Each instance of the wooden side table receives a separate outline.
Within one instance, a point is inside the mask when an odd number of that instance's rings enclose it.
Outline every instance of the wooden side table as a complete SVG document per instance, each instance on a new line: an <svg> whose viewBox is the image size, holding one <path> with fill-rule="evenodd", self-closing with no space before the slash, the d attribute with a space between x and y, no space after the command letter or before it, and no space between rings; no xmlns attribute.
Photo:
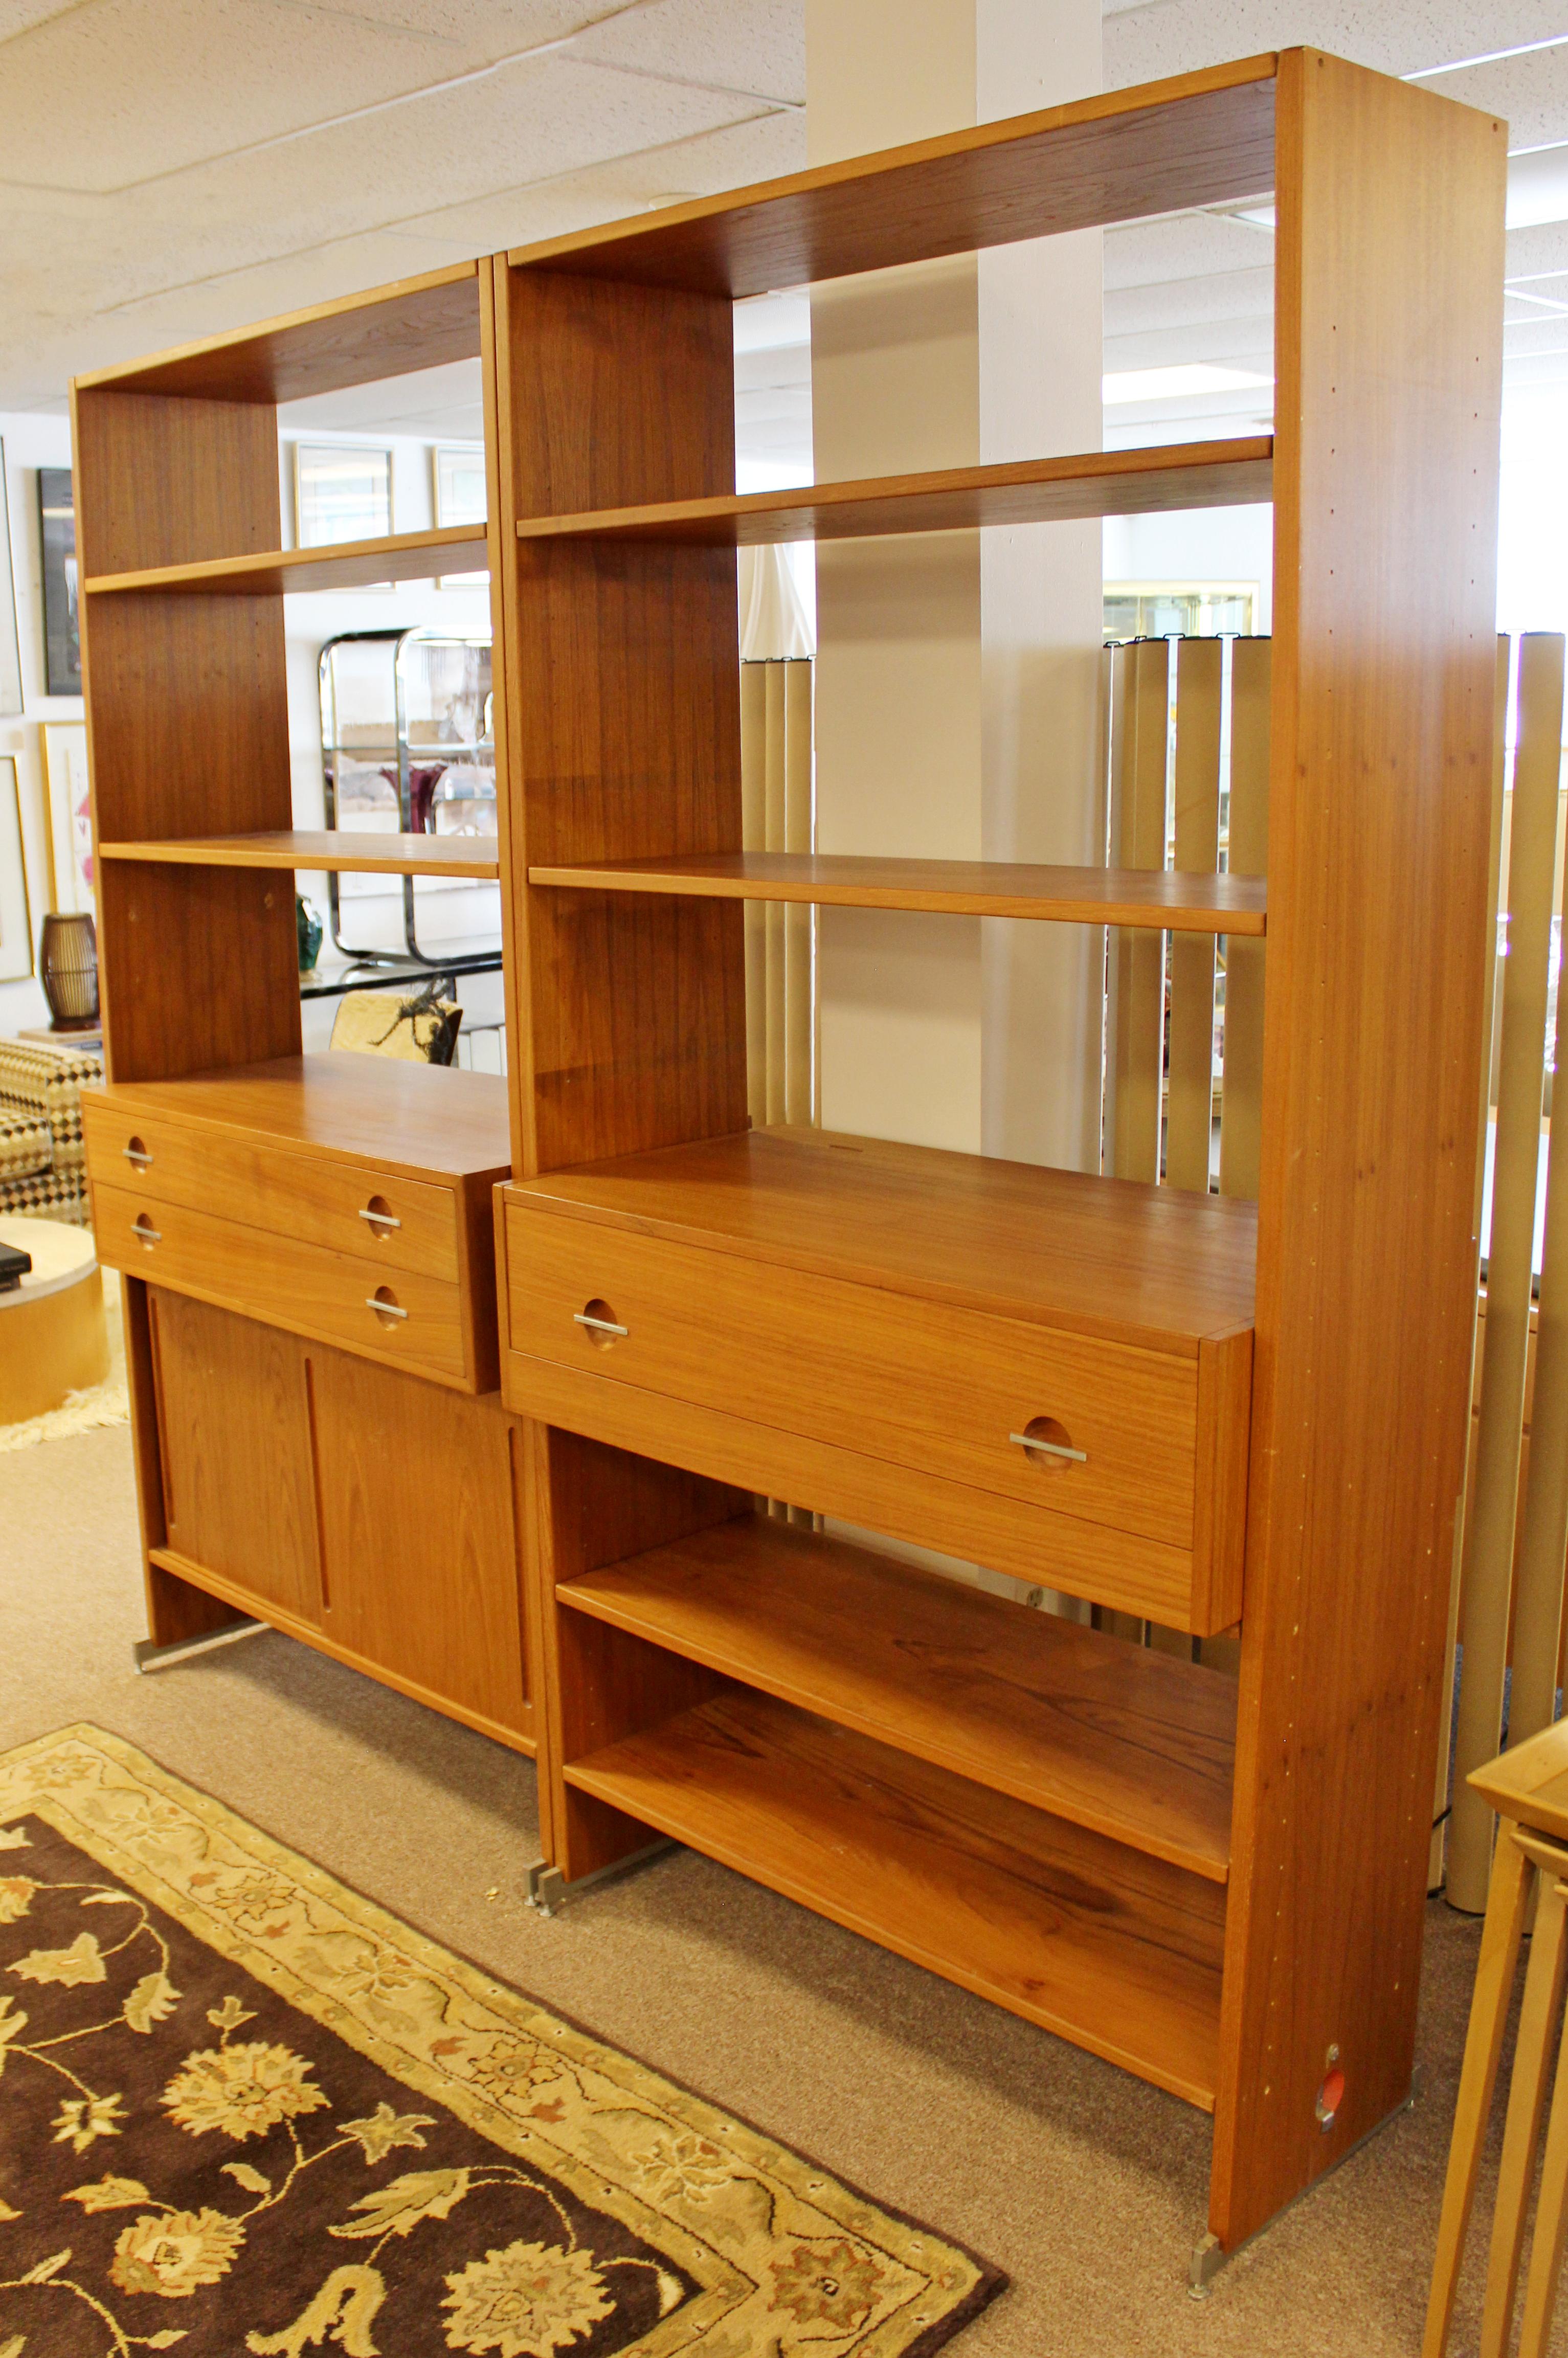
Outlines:
<svg viewBox="0 0 1568 2358"><path fill-rule="evenodd" d="M1480 2358L1505 2358L1511 2336L1527 2212L1546 2103L1549 2061L1563 2003L1568 1940L1568 1723L1563 1720L1504 1754L1468 1779L1500 1818L1455 2115L1422 2358L1442 2358L1447 2347L1455 2291L1495 2085L1521 1940L1533 1888L1536 1914L1510 2086L1484 2300ZM1551 2334L1568 2224L1568 2051L1564 2046L1553 2084L1518 2358L1544 2358Z"/></svg>
<svg viewBox="0 0 1568 2358"><path fill-rule="evenodd" d="M0 1425L22 1422L59 1406L69 1393L103 1382L109 1371L109 1350L101 1272L92 1233L71 1224L20 1217L0 1220L0 1241L29 1252L35 1264L17 1289L0 1292Z"/></svg>

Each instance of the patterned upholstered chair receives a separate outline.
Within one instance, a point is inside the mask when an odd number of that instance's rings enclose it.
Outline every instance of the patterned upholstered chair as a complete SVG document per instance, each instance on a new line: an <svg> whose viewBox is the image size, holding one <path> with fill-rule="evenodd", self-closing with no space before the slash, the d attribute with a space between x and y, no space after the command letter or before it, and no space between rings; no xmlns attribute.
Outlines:
<svg viewBox="0 0 1568 2358"><path fill-rule="evenodd" d="M81 1087L103 1085L103 1066L99 1057L70 1049L0 1039L0 1215L39 1217L85 1227L90 1223L80 1102Z"/></svg>

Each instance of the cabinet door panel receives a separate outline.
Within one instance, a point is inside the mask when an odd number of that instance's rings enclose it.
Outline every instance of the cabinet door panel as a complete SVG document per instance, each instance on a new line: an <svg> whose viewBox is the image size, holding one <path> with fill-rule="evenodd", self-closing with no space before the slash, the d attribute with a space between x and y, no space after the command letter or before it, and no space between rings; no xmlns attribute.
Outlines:
<svg viewBox="0 0 1568 2358"><path fill-rule="evenodd" d="M321 1618L304 1343L287 1334L179 1294L155 1288L149 1294L169 1547L312 1624Z"/></svg>
<svg viewBox="0 0 1568 2358"><path fill-rule="evenodd" d="M493 1397L472 1400L336 1353L314 1350L310 1355L321 1512L324 1632L337 1644L479 1717L521 1734L531 1731L525 1696L510 1422Z"/></svg>

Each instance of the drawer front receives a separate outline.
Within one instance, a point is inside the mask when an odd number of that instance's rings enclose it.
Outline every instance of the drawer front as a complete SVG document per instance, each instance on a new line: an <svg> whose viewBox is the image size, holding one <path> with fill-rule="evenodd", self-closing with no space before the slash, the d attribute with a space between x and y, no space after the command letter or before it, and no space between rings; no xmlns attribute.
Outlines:
<svg viewBox="0 0 1568 2358"><path fill-rule="evenodd" d="M82 1108L90 1172L95 1187L116 1188L362 1259L384 1269L411 1271L456 1283L460 1274L457 1193L439 1184L406 1180L363 1166L279 1150L265 1141L122 1112L111 1095Z"/></svg>
<svg viewBox="0 0 1568 2358"><path fill-rule="evenodd" d="M143 1195L98 1184L94 1191L95 1228L100 1259L125 1272L172 1290L188 1292L266 1323L341 1346L387 1364L471 1390L459 1287L415 1272L380 1271L365 1260L239 1225Z"/></svg>
<svg viewBox="0 0 1568 2358"><path fill-rule="evenodd" d="M1184 1550L1193 1547L1197 1427L1197 1363L576 1220L510 1203L507 1211L509 1341L511 1349L860 1452ZM1026 1433L1054 1444L1054 1451L1028 1450L1011 1436Z"/></svg>

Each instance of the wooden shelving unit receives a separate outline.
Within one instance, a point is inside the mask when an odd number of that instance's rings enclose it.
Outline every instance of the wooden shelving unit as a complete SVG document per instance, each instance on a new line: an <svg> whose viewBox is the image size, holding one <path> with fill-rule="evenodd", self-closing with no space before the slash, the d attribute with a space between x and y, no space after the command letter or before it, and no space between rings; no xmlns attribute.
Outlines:
<svg viewBox="0 0 1568 2358"><path fill-rule="evenodd" d="M252 1615L526 1753L535 1747L535 1690L519 1588L522 1510L518 1427L500 1403L491 1191L511 1168L506 1091L498 1077L365 1055L303 1055L292 879L296 868L496 878L502 852L473 838L295 831L292 821L283 600L288 592L429 576L492 564L492 533L445 529L330 549L282 551L276 404L484 353L492 278L470 265L78 382L73 392L83 648L99 877L100 949L110 1082L84 1115L100 1256L124 1271L149 1630L157 1647Z"/></svg>
<svg viewBox="0 0 1568 2358"><path fill-rule="evenodd" d="M520 541L567 539L728 547L1007 525L1263 502L1271 497L1273 440L1268 437L1004 463L886 479L821 484L796 490L634 506L575 515L535 515L517 522Z"/></svg>
<svg viewBox="0 0 1568 2358"><path fill-rule="evenodd" d="M1311 50L1292 50L956 134L558 239L78 381L73 402L110 1092L93 1113L92 1176L124 1268L151 1630L171 1641L251 1610L537 1756L544 1845L569 1883L669 1833L1214 2113L1211 2234L1232 2249L1408 2097L1453 1525L1467 1422L1494 677L1492 649L1505 132L1494 119ZM954 529L1271 496L1276 513L1269 879L741 854L736 546L776 539ZM1016 916L1231 942L1267 972L1259 1204L806 1130L748 1130L743 925L748 899ZM1274 192L1277 436L736 496L732 303L752 293ZM466 1098L301 1057L288 870L330 857L291 828L281 600L291 590L474 568L492 579L510 1080ZM470 355L483 361L491 517L486 533L282 551L275 404ZM915 1570L908 1542L1201 1637L1239 1628L1240 1681ZM493 873L455 843L339 838L341 865ZM860 1541L756 1520L758 1494L838 1519ZM481 1205L499 1190L492 1285ZM1346 2090L1323 2117L1329 2057Z"/></svg>
<svg viewBox="0 0 1568 2358"><path fill-rule="evenodd" d="M1156 928L1169 931L1256 937L1266 932L1266 890L1263 880L1247 877L1184 875L1178 872L809 854L752 852L530 868L527 882L536 887L891 909Z"/></svg>
<svg viewBox="0 0 1568 2358"><path fill-rule="evenodd" d="M474 838L417 834L351 834L332 830L281 830L221 837L192 837L99 844L99 858L106 862L136 861L159 865L277 870L308 870L404 875L419 874L495 880L500 873L499 856Z"/></svg>
<svg viewBox="0 0 1568 2358"><path fill-rule="evenodd" d="M1462 1474L1474 1286L1469 1147L1479 1083L1492 700L1490 548L1495 519L1504 129L1491 119L1314 51L1294 50L964 132L513 251L493 267L514 809L503 887L521 994L512 1058L514 1171L499 1226L503 1396L530 1423L534 1591L547 1679L540 1786L552 1857L570 1882L667 1832L1215 2112L1212 2235L1232 2248L1407 2098L1454 1505ZM941 530L1271 497L1275 510L1270 881L741 853L734 548L775 540ZM872 1142L747 1128L741 923L746 900L996 914L1251 941L1268 959L1259 1205ZM1277 211L1276 437L735 494L731 303L753 293L1271 191ZM750 1513L757 1493L1202 1636L1238 1623L1241 1677L1152 1654ZM1331 2054L1346 2087L1327 2121L1319 2102Z"/></svg>

